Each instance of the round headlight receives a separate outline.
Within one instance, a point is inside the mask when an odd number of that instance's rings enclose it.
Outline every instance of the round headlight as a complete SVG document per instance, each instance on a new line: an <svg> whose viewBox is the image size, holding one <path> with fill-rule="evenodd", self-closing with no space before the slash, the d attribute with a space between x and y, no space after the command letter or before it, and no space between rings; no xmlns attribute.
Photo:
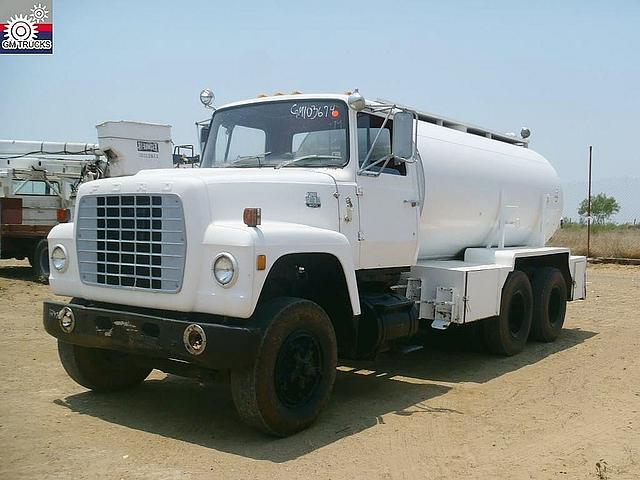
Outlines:
<svg viewBox="0 0 640 480"><path fill-rule="evenodd" d="M221 285L225 287L231 286L235 280L237 275L237 263L235 259L231 254L226 253L222 253L217 255L213 263L213 274L216 281Z"/></svg>
<svg viewBox="0 0 640 480"><path fill-rule="evenodd" d="M60 272L64 272L68 265L67 253L65 248L61 245L56 245L52 251L50 255L51 263L56 270Z"/></svg>

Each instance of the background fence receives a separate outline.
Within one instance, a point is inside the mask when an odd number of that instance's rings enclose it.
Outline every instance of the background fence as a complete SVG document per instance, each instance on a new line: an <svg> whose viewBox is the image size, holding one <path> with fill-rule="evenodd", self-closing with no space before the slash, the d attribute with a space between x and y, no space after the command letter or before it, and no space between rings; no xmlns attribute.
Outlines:
<svg viewBox="0 0 640 480"><path fill-rule="evenodd" d="M610 216L603 224L592 224L590 257L611 257L640 258L640 177L619 177L604 179L594 179L592 183L592 198L601 193L615 198L620 208L619 212ZM569 246L575 254L587 255L587 236L586 217L579 215L578 211L580 204L587 196L587 181L567 183L563 187L564 211L562 228L556 233L549 243L550 245Z"/></svg>
<svg viewBox="0 0 640 480"><path fill-rule="evenodd" d="M620 211L611 217L611 221L618 224L631 223L640 223L640 177L622 177L618 178L611 178L599 180L593 180L592 185L592 196L603 193L616 199L620 207ZM578 209L581 201L587 197L587 181L567 183L563 185L564 210L564 218L571 221L579 223L580 217L578 214Z"/></svg>

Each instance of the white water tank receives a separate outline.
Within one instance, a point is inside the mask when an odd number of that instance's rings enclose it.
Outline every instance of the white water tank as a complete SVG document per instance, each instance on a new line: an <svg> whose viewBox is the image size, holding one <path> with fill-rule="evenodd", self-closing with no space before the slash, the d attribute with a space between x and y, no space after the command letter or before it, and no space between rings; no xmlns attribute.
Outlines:
<svg viewBox="0 0 640 480"><path fill-rule="evenodd" d="M169 125L130 121L108 121L96 126L100 148L107 156L109 163L108 176L112 177L132 175L143 169L173 168L172 153L171 126Z"/></svg>
<svg viewBox="0 0 640 480"><path fill-rule="evenodd" d="M421 121L418 125L418 148L424 171L424 180L419 180L423 196L418 259L460 257L467 247L506 246L543 246L559 226L562 213L562 199L559 179L555 170L546 159L529 148Z"/></svg>

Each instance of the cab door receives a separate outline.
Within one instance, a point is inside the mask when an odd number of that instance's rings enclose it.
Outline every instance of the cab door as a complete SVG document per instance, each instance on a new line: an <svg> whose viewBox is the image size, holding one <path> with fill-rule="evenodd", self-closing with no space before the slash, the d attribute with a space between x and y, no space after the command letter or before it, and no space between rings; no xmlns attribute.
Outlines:
<svg viewBox="0 0 640 480"><path fill-rule="evenodd" d="M359 225L358 237L360 250L360 268L373 268L407 266L415 264L417 253L420 210L416 170L417 165L398 160L391 159L385 167L381 164L356 175ZM373 149L367 163L369 165L391 153L393 126L389 119L382 129L384 118L371 114L360 112L357 117L358 152L359 166L363 165L368 152L373 144ZM379 132L378 140L374 143L374 139Z"/></svg>

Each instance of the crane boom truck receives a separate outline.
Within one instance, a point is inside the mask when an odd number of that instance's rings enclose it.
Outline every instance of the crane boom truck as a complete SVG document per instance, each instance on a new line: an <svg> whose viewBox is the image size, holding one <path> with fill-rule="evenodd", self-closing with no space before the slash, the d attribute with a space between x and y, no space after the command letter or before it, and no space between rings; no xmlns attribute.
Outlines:
<svg viewBox="0 0 640 480"><path fill-rule="evenodd" d="M108 121L96 126L99 144L85 143L9 140L0 140L0 258L29 259L36 279L46 282L49 276L49 260L47 236L55 224L69 221L72 217L77 190L80 184L101 178L130 175L143 168L170 168L178 159L181 164L194 158L175 154L172 159L171 151L170 126L139 122L119 121ZM122 138L130 140L123 144L130 148L125 150L114 148L114 142ZM188 146L175 146L179 150Z"/></svg>
<svg viewBox="0 0 640 480"><path fill-rule="evenodd" d="M49 262L46 237L53 226L60 222L68 222L77 184L87 179L100 178L105 164L105 159L97 144L82 143L0 140L0 258L28 258L34 272L35 277L43 281L49 277Z"/></svg>
<svg viewBox="0 0 640 480"><path fill-rule="evenodd" d="M95 391L112 391L135 387L155 368L180 376L228 379L239 417L270 435L287 436L309 426L326 406L333 387L338 359L374 359L381 351L410 351L428 329L449 329L479 321L486 349L501 356L519 354L529 338L550 343L561 333L567 301L585 298L586 258L571 255L568 249L544 246L559 225L563 205L558 176L547 160L529 148L527 139L503 134L382 100L368 101L356 92L343 95L278 95L233 103L216 109L204 133L206 141L200 168L142 171L130 177L90 181L79 188L74 221L56 226L48 236L51 252L50 285L56 294L74 297L69 303L45 301L42 318L47 332L56 338L62 366L77 383Z"/></svg>

